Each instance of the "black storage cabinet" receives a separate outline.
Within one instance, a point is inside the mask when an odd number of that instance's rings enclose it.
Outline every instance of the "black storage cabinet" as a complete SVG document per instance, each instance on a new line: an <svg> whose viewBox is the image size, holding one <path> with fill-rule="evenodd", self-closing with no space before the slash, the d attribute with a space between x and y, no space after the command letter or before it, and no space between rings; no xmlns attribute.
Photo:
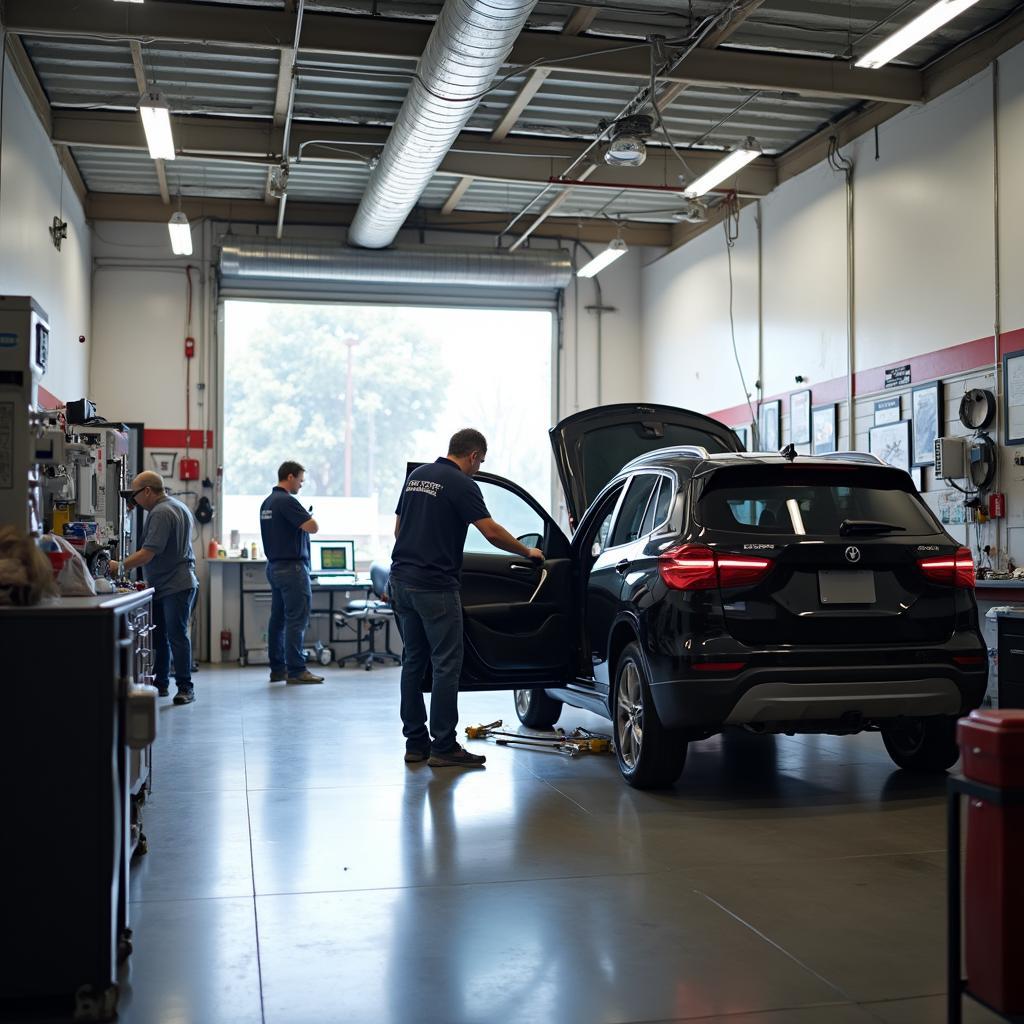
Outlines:
<svg viewBox="0 0 1024 1024"><path fill-rule="evenodd" d="M1009 607L997 609L998 639L998 707L1003 708L1024 708L1024 607Z"/></svg>
<svg viewBox="0 0 1024 1024"><path fill-rule="evenodd" d="M2 915L7 952L0 960L0 1019L29 1019L43 1009L80 1020L109 1020L116 1014L118 962L131 952L128 924L128 870L133 849L143 840L139 807L149 781L149 750L130 752L125 743L125 699L130 688L151 679L152 589L127 594L61 599L31 608L0 607L0 648L3 660L2 750L9 807L3 830L5 878Z"/></svg>

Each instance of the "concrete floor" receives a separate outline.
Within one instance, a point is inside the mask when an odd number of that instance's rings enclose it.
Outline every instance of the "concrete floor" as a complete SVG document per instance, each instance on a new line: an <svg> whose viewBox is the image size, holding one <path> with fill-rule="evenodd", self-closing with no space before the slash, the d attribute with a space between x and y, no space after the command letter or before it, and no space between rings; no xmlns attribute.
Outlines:
<svg viewBox="0 0 1024 1024"><path fill-rule="evenodd" d="M894 770L877 736L779 739L739 736L693 744L682 781L669 793L637 793L621 782L611 755L577 759L471 742L489 756L486 771L406 767L397 715L397 670L328 670L324 686L268 685L265 669L204 669L197 678L198 703L181 709L161 701L153 792L144 817L151 852L136 862L131 885L135 952L124 974L121 1020L133 1024L406 1024L705 1022L709 1024L915 1024L944 1021L944 801L942 780L922 780ZM462 724L515 718L510 694L463 694ZM568 708L559 724L609 730L607 722ZM971 1007L968 1022L997 1019Z"/></svg>

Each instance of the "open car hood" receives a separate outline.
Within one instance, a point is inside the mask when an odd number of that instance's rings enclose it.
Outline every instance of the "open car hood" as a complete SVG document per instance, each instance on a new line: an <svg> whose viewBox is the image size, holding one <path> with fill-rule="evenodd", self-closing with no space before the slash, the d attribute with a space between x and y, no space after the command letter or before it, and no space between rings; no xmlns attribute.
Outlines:
<svg viewBox="0 0 1024 1024"><path fill-rule="evenodd" d="M712 453L742 451L743 447L735 432L720 422L696 412L668 406L636 404L618 404L597 407L576 413L562 420L549 430L549 435L567 505L571 525L575 529L586 509L607 483L632 459L652 450L682 445L700 445Z"/></svg>

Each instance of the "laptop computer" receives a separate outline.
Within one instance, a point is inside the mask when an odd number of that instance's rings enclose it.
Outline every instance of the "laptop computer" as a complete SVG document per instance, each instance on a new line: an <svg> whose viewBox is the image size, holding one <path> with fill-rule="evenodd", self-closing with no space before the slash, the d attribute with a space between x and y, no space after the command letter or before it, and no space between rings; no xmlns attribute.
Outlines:
<svg viewBox="0 0 1024 1024"><path fill-rule="evenodd" d="M355 560L355 546L352 540L328 540L312 539L310 544L311 566L311 575L317 578L319 583L323 583L329 580L341 582L352 581L356 577Z"/></svg>

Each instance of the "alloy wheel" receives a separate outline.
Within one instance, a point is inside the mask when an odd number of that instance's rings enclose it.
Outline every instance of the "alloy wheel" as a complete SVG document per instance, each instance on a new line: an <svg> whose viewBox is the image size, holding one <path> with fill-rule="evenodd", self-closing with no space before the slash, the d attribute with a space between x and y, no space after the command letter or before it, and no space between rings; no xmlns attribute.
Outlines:
<svg viewBox="0 0 1024 1024"><path fill-rule="evenodd" d="M514 691L514 700L517 713L521 716L528 714L530 704L530 691L525 689L519 689Z"/></svg>
<svg viewBox="0 0 1024 1024"><path fill-rule="evenodd" d="M616 738L621 759L626 768L632 772L636 767L641 754L643 738L643 695L640 676L636 664L632 661L628 661L619 676L616 704Z"/></svg>

